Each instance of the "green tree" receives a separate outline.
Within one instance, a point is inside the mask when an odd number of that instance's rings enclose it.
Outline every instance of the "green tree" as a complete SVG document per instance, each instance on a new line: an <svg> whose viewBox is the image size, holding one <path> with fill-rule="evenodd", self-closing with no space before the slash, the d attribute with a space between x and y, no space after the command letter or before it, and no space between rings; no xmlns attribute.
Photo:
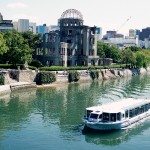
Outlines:
<svg viewBox="0 0 150 150"><path fill-rule="evenodd" d="M2 34L0 32L0 55L2 55L7 52L8 48L6 45L6 40L4 39Z"/></svg>
<svg viewBox="0 0 150 150"><path fill-rule="evenodd" d="M133 66L135 66L136 60L134 53L130 50L132 49L126 48L128 49L124 49L122 52L122 59L121 57L122 63L125 63L127 67L127 65L128 65L132 67Z"/></svg>
<svg viewBox="0 0 150 150"><path fill-rule="evenodd" d="M97 47L97 52L99 57L102 58L112 58L115 63L120 61L121 57L121 52L120 51L116 46L108 44L102 42L98 42Z"/></svg>
<svg viewBox="0 0 150 150"><path fill-rule="evenodd" d="M137 52L136 55L136 67L141 68L141 67L145 67L146 69L147 65L147 60L146 55L142 52Z"/></svg>
<svg viewBox="0 0 150 150"><path fill-rule="evenodd" d="M28 44L24 39L21 34L13 30L14 31L9 31L5 33L4 32L4 37L6 41L6 45L7 45L9 49L8 49L7 53L4 54L5 61L9 61L8 62L13 64L16 65L18 63L22 63L24 64L26 62L30 62L32 57L32 51Z"/></svg>
<svg viewBox="0 0 150 150"><path fill-rule="evenodd" d="M97 45L97 53L100 58L105 58L106 57L105 54L105 49L109 48L108 47L108 45L102 42L99 42L98 40Z"/></svg>
<svg viewBox="0 0 150 150"><path fill-rule="evenodd" d="M136 46L132 46L128 48L133 52L136 52L141 50L141 48Z"/></svg>
<svg viewBox="0 0 150 150"><path fill-rule="evenodd" d="M42 38L40 34L33 34L33 32L29 31L25 32L23 32L22 35L25 40L28 44L31 49L32 49L33 53L34 54L35 54L35 50L39 47L39 45L41 42Z"/></svg>

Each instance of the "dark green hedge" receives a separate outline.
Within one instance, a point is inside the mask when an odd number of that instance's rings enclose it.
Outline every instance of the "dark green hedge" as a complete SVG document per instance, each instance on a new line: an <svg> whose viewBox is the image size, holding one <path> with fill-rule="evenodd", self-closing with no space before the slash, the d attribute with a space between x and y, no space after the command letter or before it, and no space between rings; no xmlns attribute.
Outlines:
<svg viewBox="0 0 150 150"><path fill-rule="evenodd" d="M99 78L99 71L97 70L90 70L90 76L92 80L94 80Z"/></svg>
<svg viewBox="0 0 150 150"><path fill-rule="evenodd" d="M106 66L89 66L91 67L84 66L68 67L57 66L45 67L40 67L39 70L44 71L58 71L73 70L91 70L100 69L115 68L123 68L126 66L123 64L112 64L114 65ZM20 69L23 69L23 65L22 64L18 64L15 66L11 64L0 64L0 68L7 69L18 69L18 66L20 66ZM33 66L28 65L29 69L35 70L37 68Z"/></svg>
<svg viewBox="0 0 150 150"><path fill-rule="evenodd" d="M0 64L0 68L3 69L18 69L18 67L22 70L24 68L23 64L11 65L13 64ZM30 69L35 70L36 68L37 67L29 66L27 67Z"/></svg>
<svg viewBox="0 0 150 150"><path fill-rule="evenodd" d="M126 66L123 64L113 64L109 66L92 66L86 67L88 66L83 66L69 67L55 66L47 67L43 67L39 68L39 70L44 71L58 71L73 70L90 70L103 69L118 68L123 68Z"/></svg>
<svg viewBox="0 0 150 150"><path fill-rule="evenodd" d="M32 70L36 70L37 68L33 66L28 66L28 68Z"/></svg>
<svg viewBox="0 0 150 150"><path fill-rule="evenodd" d="M34 66L32 67L38 68L43 67L42 63L40 61L36 60L32 60L32 62L28 64L30 65L28 66Z"/></svg>
<svg viewBox="0 0 150 150"><path fill-rule="evenodd" d="M76 71L69 71L68 76L68 82L71 82L69 83L73 82L77 82L80 78L80 74Z"/></svg>
<svg viewBox="0 0 150 150"><path fill-rule="evenodd" d="M4 75L2 74L0 74L0 85L4 85Z"/></svg>
<svg viewBox="0 0 150 150"><path fill-rule="evenodd" d="M36 80L36 84L40 85L44 84L48 84L56 81L56 77L54 73L48 72L41 72L37 74Z"/></svg>
<svg viewBox="0 0 150 150"><path fill-rule="evenodd" d="M5 69L17 69L17 66L15 66L11 64L0 64L0 68Z"/></svg>
<svg viewBox="0 0 150 150"><path fill-rule="evenodd" d="M50 67L43 67L39 68L39 70L44 71L63 71L67 69L67 68L60 66L52 66Z"/></svg>

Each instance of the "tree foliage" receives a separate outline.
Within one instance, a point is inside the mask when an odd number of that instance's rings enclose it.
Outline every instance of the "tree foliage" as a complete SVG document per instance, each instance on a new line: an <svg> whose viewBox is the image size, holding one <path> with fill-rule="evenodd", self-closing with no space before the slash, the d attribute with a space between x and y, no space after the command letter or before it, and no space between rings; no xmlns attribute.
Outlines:
<svg viewBox="0 0 150 150"><path fill-rule="evenodd" d="M22 63L24 64L26 62L30 62L32 57L32 53L31 49L28 44L24 39L21 34L15 31L9 31L5 33L4 32L4 37L6 41L6 44L8 48L8 51L3 55L4 61L4 62L8 62L13 64Z"/></svg>
<svg viewBox="0 0 150 150"><path fill-rule="evenodd" d="M8 48L6 45L6 41L1 33L0 34L0 55L2 55L7 52Z"/></svg>
<svg viewBox="0 0 150 150"><path fill-rule="evenodd" d="M126 49L129 49L133 52L141 51L142 49L140 47L134 46L132 46Z"/></svg>
<svg viewBox="0 0 150 150"><path fill-rule="evenodd" d="M42 39L40 34L34 34L30 31L25 32L21 33L23 38L24 38L24 39L28 44L29 46L32 50L33 54L35 54L35 50L39 47L40 44Z"/></svg>
<svg viewBox="0 0 150 150"><path fill-rule="evenodd" d="M123 64L124 62L127 66L128 63L130 66L134 66L136 62L136 59L134 53L130 50L132 49L127 48L129 49L124 49L122 52L122 58L121 59Z"/></svg>
<svg viewBox="0 0 150 150"><path fill-rule="evenodd" d="M120 61L121 57L121 52L120 51L116 46L108 44L102 42L98 42L97 47L97 52L99 57L102 58L112 58L115 63Z"/></svg>

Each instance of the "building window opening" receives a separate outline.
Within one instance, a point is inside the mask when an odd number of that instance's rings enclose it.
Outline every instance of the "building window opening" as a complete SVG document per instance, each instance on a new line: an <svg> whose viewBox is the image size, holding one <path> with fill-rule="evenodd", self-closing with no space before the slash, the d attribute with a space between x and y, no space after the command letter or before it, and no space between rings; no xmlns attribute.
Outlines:
<svg viewBox="0 0 150 150"><path fill-rule="evenodd" d="M72 35L72 30L68 30L68 35Z"/></svg>
<svg viewBox="0 0 150 150"><path fill-rule="evenodd" d="M67 40L67 44L68 42L69 44L73 42L71 40Z"/></svg>
<svg viewBox="0 0 150 150"><path fill-rule="evenodd" d="M93 60L91 60L91 65L95 66L95 61Z"/></svg>
<svg viewBox="0 0 150 150"><path fill-rule="evenodd" d="M69 59L67 62L67 66L71 66L71 61Z"/></svg>

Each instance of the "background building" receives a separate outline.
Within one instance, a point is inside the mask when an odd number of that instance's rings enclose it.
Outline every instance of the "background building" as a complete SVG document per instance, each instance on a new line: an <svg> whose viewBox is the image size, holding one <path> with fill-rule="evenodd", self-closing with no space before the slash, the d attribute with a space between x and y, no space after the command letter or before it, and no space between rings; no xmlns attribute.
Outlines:
<svg viewBox="0 0 150 150"><path fill-rule="evenodd" d="M129 32L129 37L131 38L135 38L136 36L136 30L132 29L130 29Z"/></svg>
<svg viewBox="0 0 150 150"><path fill-rule="evenodd" d="M12 20L4 20L2 15L0 12L0 32L3 32L7 30L12 30L13 28Z"/></svg>
<svg viewBox="0 0 150 150"><path fill-rule="evenodd" d="M58 25L50 25L49 27L49 31L53 31L60 30L60 29Z"/></svg>
<svg viewBox="0 0 150 150"><path fill-rule="evenodd" d="M36 23L31 22L30 23L28 19L19 19L18 22L13 22L13 28L19 32L25 32L30 31L34 33L35 35L36 33Z"/></svg>
<svg viewBox="0 0 150 150"><path fill-rule="evenodd" d="M117 31L107 31L105 35L103 36L103 40L107 40L111 38L124 38L124 35L122 34L118 34Z"/></svg>
<svg viewBox="0 0 150 150"><path fill-rule="evenodd" d="M97 27L96 29L96 33L98 37L97 36L98 40L100 40L102 39L102 28L101 27Z"/></svg>
<svg viewBox="0 0 150 150"><path fill-rule="evenodd" d="M42 35L49 32L49 28L45 25L47 24L42 24L44 25L40 25L36 27L36 31L37 33Z"/></svg>
<svg viewBox="0 0 150 150"><path fill-rule="evenodd" d="M139 35L139 39L143 41L147 38L149 38L150 34L150 27L148 27L144 29L143 28Z"/></svg>
<svg viewBox="0 0 150 150"><path fill-rule="evenodd" d="M19 19L18 22L18 32L24 32L29 31L29 20L27 19Z"/></svg>
<svg viewBox="0 0 150 150"><path fill-rule="evenodd" d="M34 32L32 33L36 34L36 23L30 22L29 23L29 31Z"/></svg>
<svg viewBox="0 0 150 150"><path fill-rule="evenodd" d="M144 41L144 48L147 48L145 49L150 48L150 36L148 39L147 37Z"/></svg>
<svg viewBox="0 0 150 150"><path fill-rule="evenodd" d="M18 22L13 22L13 28L18 31Z"/></svg>

